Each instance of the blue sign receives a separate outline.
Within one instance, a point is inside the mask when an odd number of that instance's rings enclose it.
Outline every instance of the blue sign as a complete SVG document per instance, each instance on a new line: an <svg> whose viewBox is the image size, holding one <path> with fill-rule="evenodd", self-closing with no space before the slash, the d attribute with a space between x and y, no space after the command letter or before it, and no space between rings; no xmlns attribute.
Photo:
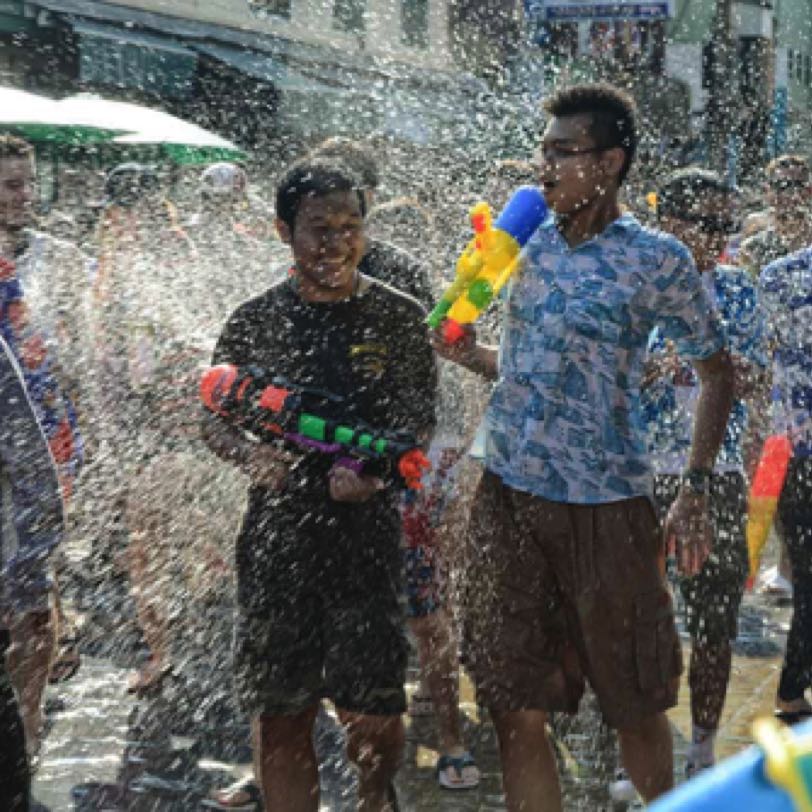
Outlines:
<svg viewBox="0 0 812 812"><path fill-rule="evenodd" d="M611 20L652 20L667 19L671 17L671 3L666 0L659 2L585 3L561 3L556 0L549 0L544 5L542 13L543 18L548 21Z"/></svg>

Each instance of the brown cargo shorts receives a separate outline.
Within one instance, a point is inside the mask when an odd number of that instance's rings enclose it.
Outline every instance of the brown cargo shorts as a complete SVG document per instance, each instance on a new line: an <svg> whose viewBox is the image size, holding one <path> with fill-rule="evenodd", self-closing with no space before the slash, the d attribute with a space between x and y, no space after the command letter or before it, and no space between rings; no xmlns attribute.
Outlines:
<svg viewBox="0 0 812 812"><path fill-rule="evenodd" d="M469 524L466 566L462 575L463 659L477 687L479 701L493 711L539 710L575 712L588 679L608 725L623 729L676 704L682 660L671 597L664 576L664 546L652 504L645 496L601 505L576 505L549 501L512 489L487 470L480 481Z"/></svg>

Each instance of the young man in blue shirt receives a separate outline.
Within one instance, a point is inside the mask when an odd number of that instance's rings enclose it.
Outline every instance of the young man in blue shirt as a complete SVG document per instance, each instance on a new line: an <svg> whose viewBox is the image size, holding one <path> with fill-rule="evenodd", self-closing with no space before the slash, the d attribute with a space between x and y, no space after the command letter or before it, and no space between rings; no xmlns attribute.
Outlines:
<svg viewBox="0 0 812 812"><path fill-rule="evenodd" d="M446 347L438 333L433 340L439 353L497 381L487 413L486 469L479 487L470 524L464 605L464 654L482 702L489 708L499 737L507 805L511 812L561 809L556 764L545 729L549 711L575 711L588 678L608 723L619 731L624 764L640 793L649 801L668 790L673 782L672 742L665 711L676 703L681 657L670 596L664 578L664 543L651 503L652 483L639 393L648 338L655 325L661 325L682 356L693 361L701 382L693 444L681 488L668 516L665 533L676 541L685 572L697 572L712 546L706 489L733 398L733 370L720 325L687 249L674 238L644 229L631 215L621 213L617 195L633 158L637 141L634 104L624 93L608 85L581 85L560 92L545 104L550 117L541 144L539 177L555 217L541 226L526 248L523 267L509 289L499 349L478 344L473 330L456 346Z"/></svg>

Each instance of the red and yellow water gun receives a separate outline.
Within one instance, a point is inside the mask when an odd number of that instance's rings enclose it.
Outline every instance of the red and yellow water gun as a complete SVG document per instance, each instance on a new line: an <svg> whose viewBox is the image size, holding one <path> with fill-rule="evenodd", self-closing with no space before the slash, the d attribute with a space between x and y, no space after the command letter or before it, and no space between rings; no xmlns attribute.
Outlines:
<svg viewBox="0 0 812 812"><path fill-rule="evenodd" d="M751 589L757 574L762 550L766 543L786 476L789 461L792 455L792 444L786 435L771 435L765 442L757 467L749 493L746 535L750 570L746 588Z"/></svg>

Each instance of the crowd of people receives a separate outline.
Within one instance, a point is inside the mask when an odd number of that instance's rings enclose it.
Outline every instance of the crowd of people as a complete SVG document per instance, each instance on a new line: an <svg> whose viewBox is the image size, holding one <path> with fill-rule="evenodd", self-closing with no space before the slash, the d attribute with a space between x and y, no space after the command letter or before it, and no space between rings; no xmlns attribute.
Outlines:
<svg viewBox="0 0 812 812"><path fill-rule="evenodd" d="M67 679L80 667L77 638L60 600L61 546L73 538L127 576L147 657L126 688L140 697L158 693L179 662L172 628L200 595L229 595L234 603L234 689L251 725L255 776L213 794L211 808L318 809L318 764L312 733L320 706L329 699L346 733L346 754L358 771L358 808L367 812L398 810L394 781L404 752L403 713L435 714L438 734L437 781L451 791L477 787L481 775L459 725L459 669L462 662L498 735L506 805L510 812L561 809L558 771L549 736L550 714L576 711L588 684L607 724L617 730L622 762L620 780L651 801L674 785L672 738L665 711L675 705L683 666L671 585L682 593L691 650L688 672L692 726L687 778L712 767L748 565L745 532L748 488L767 434L787 435L794 451L776 520L794 609L775 710L789 724L812 715L806 692L812 685L812 275L812 172L803 156L783 155L766 166L766 209L754 212L728 180L703 167L679 167L662 178L647 202L622 199L639 137L634 103L616 87L596 84L567 87L546 101L547 122L535 160L495 164L481 194L498 210L520 184L538 185L552 211L523 250L521 268L491 312L452 343L424 319L448 279L450 234L432 241L433 217L413 198L380 199L380 162L363 143L335 137L307 151L283 172L263 218L249 202L247 172L235 163L217 163L201 172L194 215L171 200L155 168L129 162L108 172L101 216L81 248L35 228L34 152L19 138L0 135L0 469L3 487L0 713L9 744L0 759L2 808L25 810L43 730L42 701L46 682ZM420 490L405 488L391 468L273 439L199 404L199 377L208 366L226 364L268 376L316 399L327 423L400 432L425 450L432 464ZM415 643L422 679L408 706L405 687L410 637Z"/></svg>

